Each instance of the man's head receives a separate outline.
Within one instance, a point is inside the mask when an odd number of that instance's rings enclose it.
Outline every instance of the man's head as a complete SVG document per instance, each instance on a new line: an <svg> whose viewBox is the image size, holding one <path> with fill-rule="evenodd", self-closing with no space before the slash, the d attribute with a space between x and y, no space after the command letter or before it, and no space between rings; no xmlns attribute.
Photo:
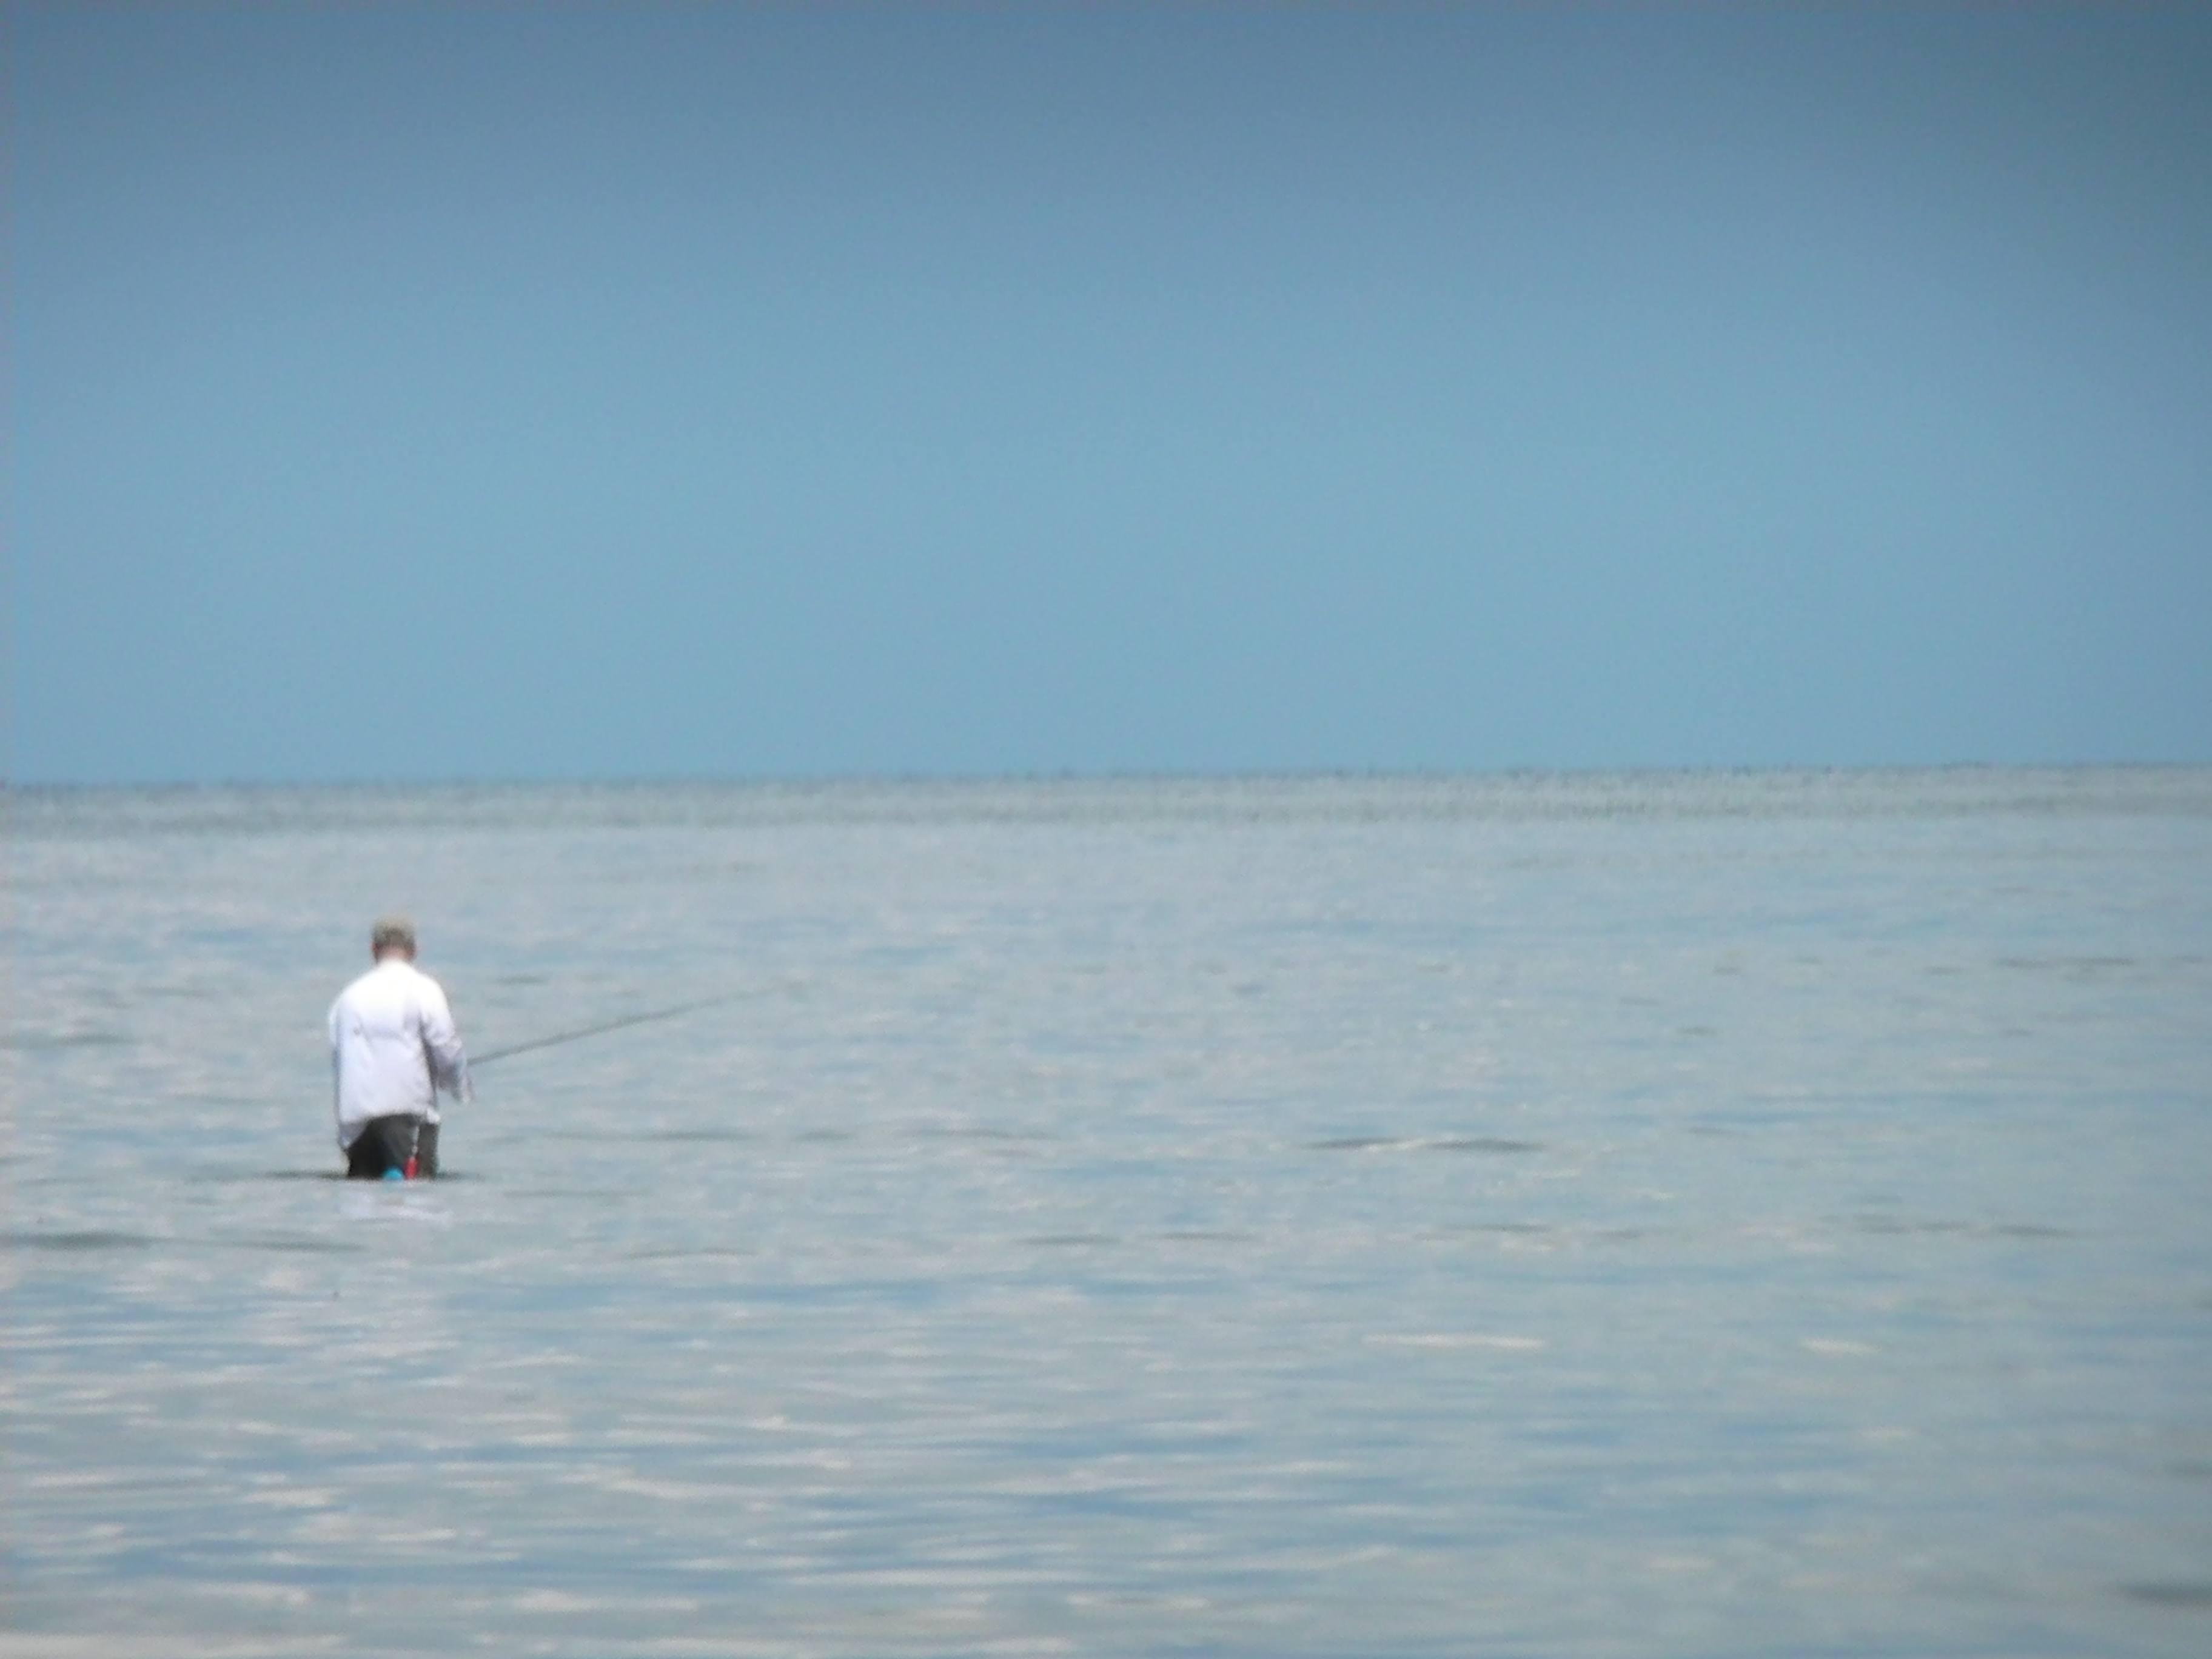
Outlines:
<svg viewBox="0 0 2212 1659"><path fill-rule="evenodd" d="M372 957L380 961L390 957L412 962L416 951L416 936L411 922L404 916L393 915L380 918L372 927Z"/></svg>

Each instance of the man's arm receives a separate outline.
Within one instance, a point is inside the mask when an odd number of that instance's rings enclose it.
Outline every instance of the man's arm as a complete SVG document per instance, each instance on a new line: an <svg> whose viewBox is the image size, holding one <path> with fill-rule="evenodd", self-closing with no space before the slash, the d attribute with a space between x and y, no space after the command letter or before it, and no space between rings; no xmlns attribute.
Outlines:
<svg viewBox="0 0 2212 1659"><path fill-rule="evenodd" d="M343 1085L340 1030L340 1012L343 1001L342 997L332 1003L326 1019L333 1086L333 1099L337 1099Z"/></svg>
<svg viewBox="0 0 2212 1659"><path fill-rule="evenodd" d="M423 988L422 1028L425 1051L429 1061L434 1086L442 1086L458 1100L469 1101L473 1097L465 1050L447 1000L441 989L433 981Z"/></svg>

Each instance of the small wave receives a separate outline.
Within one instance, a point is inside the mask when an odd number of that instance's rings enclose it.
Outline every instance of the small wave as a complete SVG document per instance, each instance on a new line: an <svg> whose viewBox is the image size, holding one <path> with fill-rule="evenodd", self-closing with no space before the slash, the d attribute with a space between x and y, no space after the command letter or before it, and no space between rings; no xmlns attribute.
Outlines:
<svg viewBox="0 0 2212 1659"><path fill-rule="evenodd" d="M345 1197L343 1213L348 1219L433 1225L441 1227L451 1225L451 1214L406 1189L423 1183L390 1182L356 1182Z"/></svg>
<svg viewBox="0 0 2212 1659"><path fill-rule="evenodd" d="M306 1235L270 1234L244 1236L219 1241L222 1244L238 1249L278 1253L357 1253L364 1247L348 1242Z"/></svg>
<svg viewBox="0 0 2212 1659"><path fill-rule="evenodd" d="M2181 1609L2212 1611L2212 1581L2155 1581L2124 1583L2117 1587L2120 1595L2130 1599L2154 1605Z"/></svg>
<svg viewBox="0 0 2212 1659"><path fill-rule="evenodd" d="M149 1248L158 1242L152 1237L138 1233L106 1230L82 1230L45 1232L33 1231L14 1231L0 1236L8 1249L40 1249L60 1252L74 1252Z"/></svg>
<svg viewBox="0 0 2212 1659"><path fill-rule="evenodd" d="M1343 1137L1308 1143L1308 1150L1328 1152L1444 1152L1513 1155L1539 1152L1547 1150L1541 1143L1496 1137Z"/></svg>
<svg viewBox="0 0 2212 1659"><path fill-rule="evenodd" d="M1444 1350L1480 1350L1521 1352L1541 1351L1550 1346L1546 1339L1524 1335L1467 1333L1417 1333L1410 1334L1370 1334L1361 1339L1367 1346Z"/></svg>
<svg viewBox="0 0 2212 1659"><path fill-rule="evenodd" d="M1986 1223L1939 1218L1919 1218L1879 1216L1854 1217L1849 1224L1858 1231L1883 1236L1954 1237L1981 1239L2009 1239L2043 1242L2071 1240L2080 1236L2070 1230L2035 1223Z"/></svg>
<svg viewBox="0 0 2212 1659"><path fill-rule="evenodd" d="M20 1052L32 1053L84 1048L103 1048L125 1046L131 1040L122 1033L101 1030L52 1033L16 1032L0 1039L0 1047Z"/></svg>

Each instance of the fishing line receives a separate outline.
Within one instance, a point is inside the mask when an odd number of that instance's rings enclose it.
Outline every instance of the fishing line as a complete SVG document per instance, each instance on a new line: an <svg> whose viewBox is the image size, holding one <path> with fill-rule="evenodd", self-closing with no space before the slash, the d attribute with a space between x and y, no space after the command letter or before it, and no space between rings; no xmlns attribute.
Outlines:
<svg viewBox="0 0 2212 1659"><path fill-rule="evenodd" d="M708 999L595 1024L586 1027L537 1038L469 1059L471 1071L507 1058L573 1042L635 1025L670 1019L707 1007L738 1000L737 994Z"/></svg>

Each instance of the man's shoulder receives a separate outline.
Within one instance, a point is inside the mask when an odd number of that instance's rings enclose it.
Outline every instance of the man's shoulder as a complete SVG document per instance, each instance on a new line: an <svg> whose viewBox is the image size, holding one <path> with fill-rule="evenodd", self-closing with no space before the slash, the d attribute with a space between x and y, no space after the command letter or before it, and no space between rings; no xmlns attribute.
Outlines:
<svg viewBox="0 0 2212 1659"><path fill-rule="evenodd" d="M400 975L407 984L418 989L427 989L432 992L441 992L441 987L435 978L411 963L402 962L395 964L400 970Z"/></svg>
<svg viewBox="0 0 2212 1659"><path fill-rule="evenodd" d="M406 962L389 958L357 976L341 991L334 1006L358 1001L382 1002L428 993L441 994L436 981Z"/></svg>
<svg viewBox="0 0 2212 1659"><path fill-rule="evenodd" d="M409 962L397 961L380 964L380 970L386 975L380 983L380 994L397 1000L416 1010L442 1011L447 1006L443 988L436 979Z"/></svg>

